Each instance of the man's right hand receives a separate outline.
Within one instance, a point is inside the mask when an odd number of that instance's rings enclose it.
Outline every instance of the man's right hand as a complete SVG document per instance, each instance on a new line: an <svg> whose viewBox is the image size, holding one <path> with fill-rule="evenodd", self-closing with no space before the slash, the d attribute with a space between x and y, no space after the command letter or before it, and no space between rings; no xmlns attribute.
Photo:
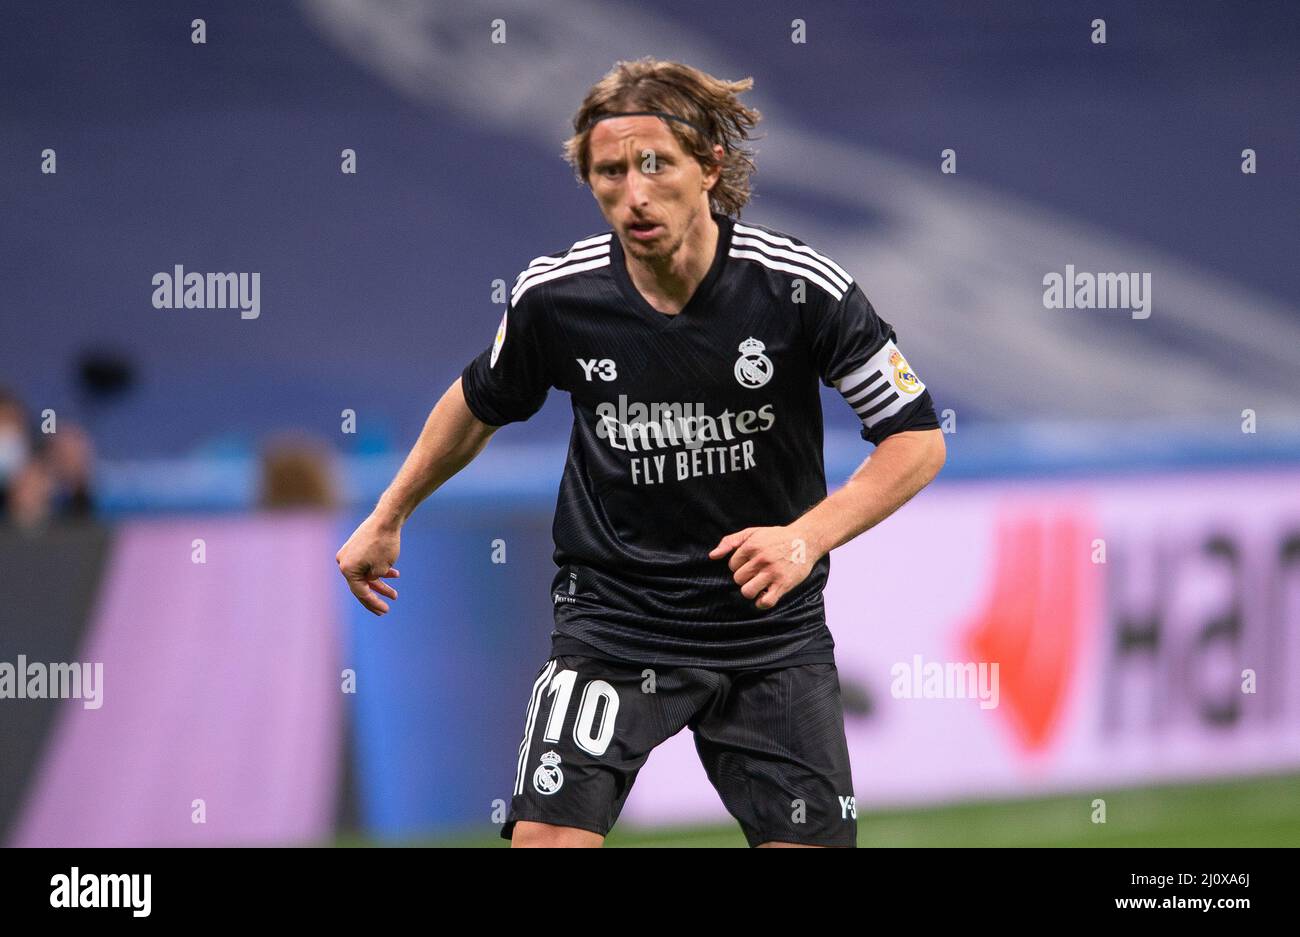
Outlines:
<svg viewBox="0 0 1300 937"><path fill-rule="evenodd" d="M400 573L392 564L396 562L400 551L400 525L385 522L372 514L354 532L336 554L336 562L351 591L364 606L378 616L386 613L390 606L378 596L396 599L398 592L382 579L399 577Z"/></svg>

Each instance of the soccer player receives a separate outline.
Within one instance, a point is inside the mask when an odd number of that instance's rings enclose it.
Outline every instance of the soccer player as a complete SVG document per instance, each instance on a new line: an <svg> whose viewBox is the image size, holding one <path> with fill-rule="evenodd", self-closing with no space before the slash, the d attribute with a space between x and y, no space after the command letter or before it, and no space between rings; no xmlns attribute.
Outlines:
<svg viewBox="0 0 1300 937"><path fill-rule="evenodd" d="M929 394L853 277L831 258L789 234L738 220L755 166L744 145L761 115L736 99L753 81L724 82L684 64L648 59L620 63L590 90L575 117L565 156L590 188L610 229L534 259L517 277L492 345L470 363L434 408L413 450L375 509L337 553L338 564L356 598L378 615L389 610L401 525L423 499L473 459L499 427L534 415L553 386L569 393L575 421L555 512L552 651L532 684L508 821L501 832L517 846L594 846L603 843L652 748L689 726L706 773L752 846L855 846L856 812L836 666L822 601L831 550L882 521L933 479L945 460L945 447ZM845 485L827 498L818 380L842 393L875 449ZM889 609L888 583L865 582L863 608Z"/></svg>

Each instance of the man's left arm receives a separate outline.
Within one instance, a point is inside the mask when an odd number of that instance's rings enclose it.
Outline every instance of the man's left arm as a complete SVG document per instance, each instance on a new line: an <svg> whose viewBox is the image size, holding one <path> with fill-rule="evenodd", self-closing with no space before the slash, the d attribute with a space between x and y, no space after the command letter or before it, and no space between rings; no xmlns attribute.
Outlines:
<svg viewBox="0 0 1300 937"><path fill-rule="evenodd" d="M875 526L896 511L936 477L946 460L946 446L941 429L930 429L897 433L884 439L876 449L859 467L845 484L789 526L801 532L815 560Z"/></svg>
<svg viewBox="0 0 1300 937"><path fill-rule="evenodd" d="M726 535L708 555L714 560L732 553L727 563L744 596L767 610L807 577L820 557L884 520L929 483L945 463L946 447L929 392L898 349L892 325L880 318L856 282L832 301L820 292L800 310L812 357L825 386L836 388L861 421L861 437L877 446L844 486L786 526L748 528Z"/></svg>
<svg viewBox="0 0 1300 937"><path fill-rule="evenodd" d="M946 460L946 445L940 428L896 433L884 439L844 485L787 526L747 528L724 537L709 555L714 559L733 551L729 564L743 595L762 609L772 608L784 594L804 580L821 557L883 521L934 479Z"/></svg>

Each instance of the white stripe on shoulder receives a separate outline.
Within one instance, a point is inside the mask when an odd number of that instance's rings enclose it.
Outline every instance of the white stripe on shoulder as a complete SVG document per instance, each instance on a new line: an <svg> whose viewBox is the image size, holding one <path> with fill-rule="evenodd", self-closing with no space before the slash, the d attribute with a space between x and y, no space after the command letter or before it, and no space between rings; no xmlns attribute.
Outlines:
<svg viewBox="0 0 1300 937"><path fill-rule="evenodd" d="M740 259L754 260L767 267L807 278L815 283L831 295L838 301L842 299L844 294L839 288L820 273L807 266L799 266L777 260L761 252L750 250L742 250L732 246L729 251L729 256Z"/></svg>
<svg viewBox="0 0 1300 937"><path fill-rule="evenodd" d="M844 283L845 290L852 281L852 277L841 267L828 257L803 244L797 244L790 239L737 221L732 228L735 232L750 237L758 238L775 246L789 249L812 258L828 266L837 274Z"/></svg>
<svg viewBox="0 0 1300 937"><path fill-rule="evenodd" d="M755 250L777 259L782 259L806 267L811 267L819 272L834 284L841 291L847 291L850 285L848 281L842 278L828 265L817 259L795 251L771 245L761 239L734 234L731 244Z"/></svg>
<svg viewBox="0 0 1300 937"><path fill-rule="evenodd" d="M527 268L518 275L511 294L511 306L515 305L520 297L532 286L576 273L608 265L610 261L610 241L613 235L608 233L576 242L561 256L544 255L534 259Z"/></svg>
<svg viewBox="0 0 1300 937"><path fill-rule="evenodd" d="M569 263L596 257L609 256L609 246L597 246L570 251L559 257L553 258L548 258L549 263L539 263L526 269L519 274L512 289L512 293L519 290L526 280L536 276L556 269Z"/></svg>
<svg viewBox="0 0 1300 937"><path fill-rule="evenodd" d="M549 271L530 277L517 288L511 298L511 306L516 305L521 297L534 286L585 271L607 266L611 263L607 252L604 256L581 262L565 264Z"/></svg>
<svg viewBox="0 0 1300 937"><path fill-rule="evenodd" d="M576 251L581 251L587 248L597 247L603 244L607 250L612 236L611 232L576 241L570 248L557 255L542 255L531 260L527 268L519 274L516 280L516 284L525 276L540 268L544 269L552 267L562 262Z"/></svg>

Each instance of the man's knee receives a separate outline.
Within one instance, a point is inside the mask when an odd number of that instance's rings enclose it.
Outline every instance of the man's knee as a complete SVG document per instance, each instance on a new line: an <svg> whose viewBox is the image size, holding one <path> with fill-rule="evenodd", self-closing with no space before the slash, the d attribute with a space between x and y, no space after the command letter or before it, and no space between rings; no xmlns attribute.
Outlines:
<svg viewBox="0 0 1300 937"><path fill-rule="evenodd" d="M601 847L604 837L596 833L578 828L560 826L542 822L521 820L516 823L512 831L511 848L582 848Z"/></svg>

